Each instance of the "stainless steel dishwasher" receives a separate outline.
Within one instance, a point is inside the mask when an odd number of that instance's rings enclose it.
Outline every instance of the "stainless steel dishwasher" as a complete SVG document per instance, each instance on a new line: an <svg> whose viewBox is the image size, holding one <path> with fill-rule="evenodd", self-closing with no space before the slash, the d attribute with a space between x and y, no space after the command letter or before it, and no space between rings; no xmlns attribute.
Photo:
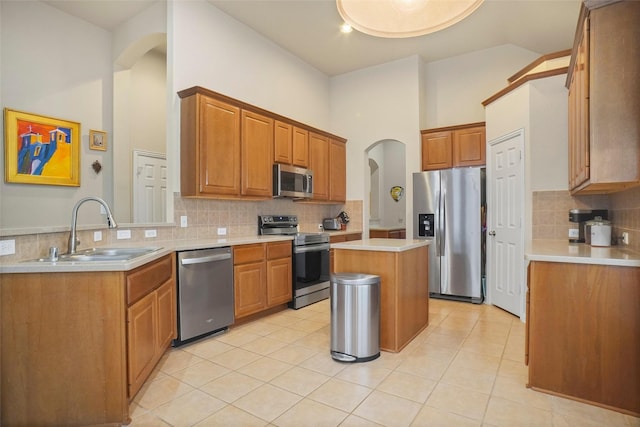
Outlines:
<svg viewBox="0 0 640 427"><path fill-rule="evenodd" d="M177 346L226 329L234 320L233 262L231 247L213 248L177 252L178 274L177 294L178 336L172 345Z"/></svg>

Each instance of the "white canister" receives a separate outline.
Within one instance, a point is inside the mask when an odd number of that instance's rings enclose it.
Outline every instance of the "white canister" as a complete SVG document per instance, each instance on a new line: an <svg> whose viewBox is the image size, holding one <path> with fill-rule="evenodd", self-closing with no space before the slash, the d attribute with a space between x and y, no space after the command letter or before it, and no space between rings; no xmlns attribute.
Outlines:
<svg viewBox="0 0 640 427"><path fill-rule="evenodd" d="M610 221L604 220L595 220L590 223L591 237L591 246L603 247L607 247L611 246L611 225Z"/></svg>

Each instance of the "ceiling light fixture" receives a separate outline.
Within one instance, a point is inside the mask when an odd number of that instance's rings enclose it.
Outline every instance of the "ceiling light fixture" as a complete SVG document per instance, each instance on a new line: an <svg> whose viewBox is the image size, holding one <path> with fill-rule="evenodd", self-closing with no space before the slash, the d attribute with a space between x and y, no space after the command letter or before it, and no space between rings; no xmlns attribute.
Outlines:
<svg viewBox="0 0 640 427"><path fill-rule="evenodd" d="M336 0L338 12L341 16L350 26L359 31L376 37L393 38L403 38L419 36L438 31L453 25L468 16L480 6L484 0Z"/></svg>
<svg viewBox="0 0 640 427"><path fill-rule="evenodd" d="M343 33L348 34L346 33L351 33L353 29L348 23L343 23L340 27L340 31Z"/></svg>

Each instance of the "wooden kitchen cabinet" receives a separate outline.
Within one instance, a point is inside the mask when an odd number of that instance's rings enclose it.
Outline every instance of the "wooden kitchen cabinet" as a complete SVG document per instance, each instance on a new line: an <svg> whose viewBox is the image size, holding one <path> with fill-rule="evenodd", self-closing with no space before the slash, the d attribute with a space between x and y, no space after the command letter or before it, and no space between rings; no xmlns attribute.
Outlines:
<svg viewBox="0 0 640 427"><path fill-rule="evenodd" d="M421 131L422 147L422 171L444 169L453 167L482 166L486 164L486 139L484 122L463 125L446 127Z"/></svg>
<svg viewBox="0 0 640 427"><path fill-rule="evenodd" d="M278 120L274 121L274 154L273 159L274 163L288 164L292 164L293 148L293 127L291 124Z"/></svg>
<svg viewBox="0 0 640 427"><path fill-rule="evenodd" d="M624 190L640 184L640 98L640 81L637 74L640 65L640 2L622 1L603 6L598 2L591 11L588 6L582 5L567 80L569 92L569 186L574 195L608 193Z"/></svg>
<svg viewBox="0 0 640 427"><path fill-rule="evenodd" d="M528 352L529 386L534 389L595 404L638 416L640 411L640 320L638 313L640 305L640 268L602 265L543 262L536 261L529 264L529 285L526 348Z"/></svg>
<svg viewBox="0 0 640 427"><path fill-rule="evenodd" d="M387 238L402 239L406 238L406 229L402 228L403 229L370 229L369 234L369 238Z"/></svg>
<svg viewBox="0 0 640 427"><path fill-rule="evenodd" d="M95 272L3 274L0 283L0 326L1 400L0 425L120 425L129 423L129 402L134 397L136 385L154 365L176 334L175 257L171 254L129 272ZM133 372L137 381L128 381Z"/></svg>
<svg viewBox="0 0 640 427"><path fill-rule="evenodd" d="M285 242L269 243L267 246L267 306L270 307L286 303L292 300L293 291L292 288L292 250L290 241Z"/></svg>
<svg viewBox="0 0 640 427"><path fill-rule="evenodd" d="M330 141L329 176L329 200L336 202L346 202L346 143L332 139Z"/></svg>
<svg viewBox="0 0 640 427"><path fill-rule="evenodd" d="M332 234L330 236L330 243L336 243L348 241L361 240L362 238L362 233L345 233L343 234L336 234L338 235ZM334 260L335 254L334 249L330 249L330 273L334 273Z"/></svg>
<svg viewBox="0 0 640 427"><path fill-rule="evenodd" d="M308 144L309 134L308 130L300 128L289 123L287 123L276 119L274 126L274 162L306 168L308 167Z"/></svg>
<svg viewBox="0 0 640 427"><path fill-rule="evenodd" d="M295 126L293 127L292 146L292 165L305 168L309 167L309 131L299 127Z"/></svg>
<svg viewBox="0 0 640 427"><path fill-rule="evenodd" d="M229 103L198 93L193 94L181 100L181 150L180 155L181 195L185 197L203 197L219 195L226 196L240 196L241 153L240 146L240 108Z"/></svg>
<svg viewBox="0 0 640 427"><path fill-rule="evenodd" d="M234 280L235 318L241 318L290 301L292 297L292 254L290 241L261 244L241 245L233 247L234 255Z"/></svg>
<svg viewBox="0 0 640 427"><path fill-rule="evenodd" d="M241 115L241 195L246 196L259 196L267 198L272 197L272 171L274 120L267 116L250 111L242 110Z"/></svg>
<svg viewBox="0 0 640 427"><path fill-rule="evenodd" d="M310 131L309 138L309 162L310 168L313 172L313 200L329 200L329 181L330 173L329 169L330 147L329 137L318 134Z"/></svg>
<svg viewBox="0 0 640 427"><path fill-rule="evenodd" d="M127 287L127 337L128 387L128 397L133 398L137 393L177 334L176 306L175 260L173 256L167 256L139 268L128 274L126 279Z"/></svg>

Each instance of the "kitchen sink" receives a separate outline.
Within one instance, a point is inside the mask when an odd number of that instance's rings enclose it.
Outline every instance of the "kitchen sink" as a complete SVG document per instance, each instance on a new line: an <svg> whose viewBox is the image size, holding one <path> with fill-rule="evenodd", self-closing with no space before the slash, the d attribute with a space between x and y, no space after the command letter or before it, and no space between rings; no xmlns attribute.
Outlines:
<svg viewBox="0 0 640 427"><path fill-rule="evenodd" d="M65 254L59 255L57 262L82 262L97 261L101 262L108 261L126 261L163 249L160 247L137 247L133 248L91 248L77 251L73 254ZM44 262L52 262L52 258L40 258L35 261Z"/></svg>

